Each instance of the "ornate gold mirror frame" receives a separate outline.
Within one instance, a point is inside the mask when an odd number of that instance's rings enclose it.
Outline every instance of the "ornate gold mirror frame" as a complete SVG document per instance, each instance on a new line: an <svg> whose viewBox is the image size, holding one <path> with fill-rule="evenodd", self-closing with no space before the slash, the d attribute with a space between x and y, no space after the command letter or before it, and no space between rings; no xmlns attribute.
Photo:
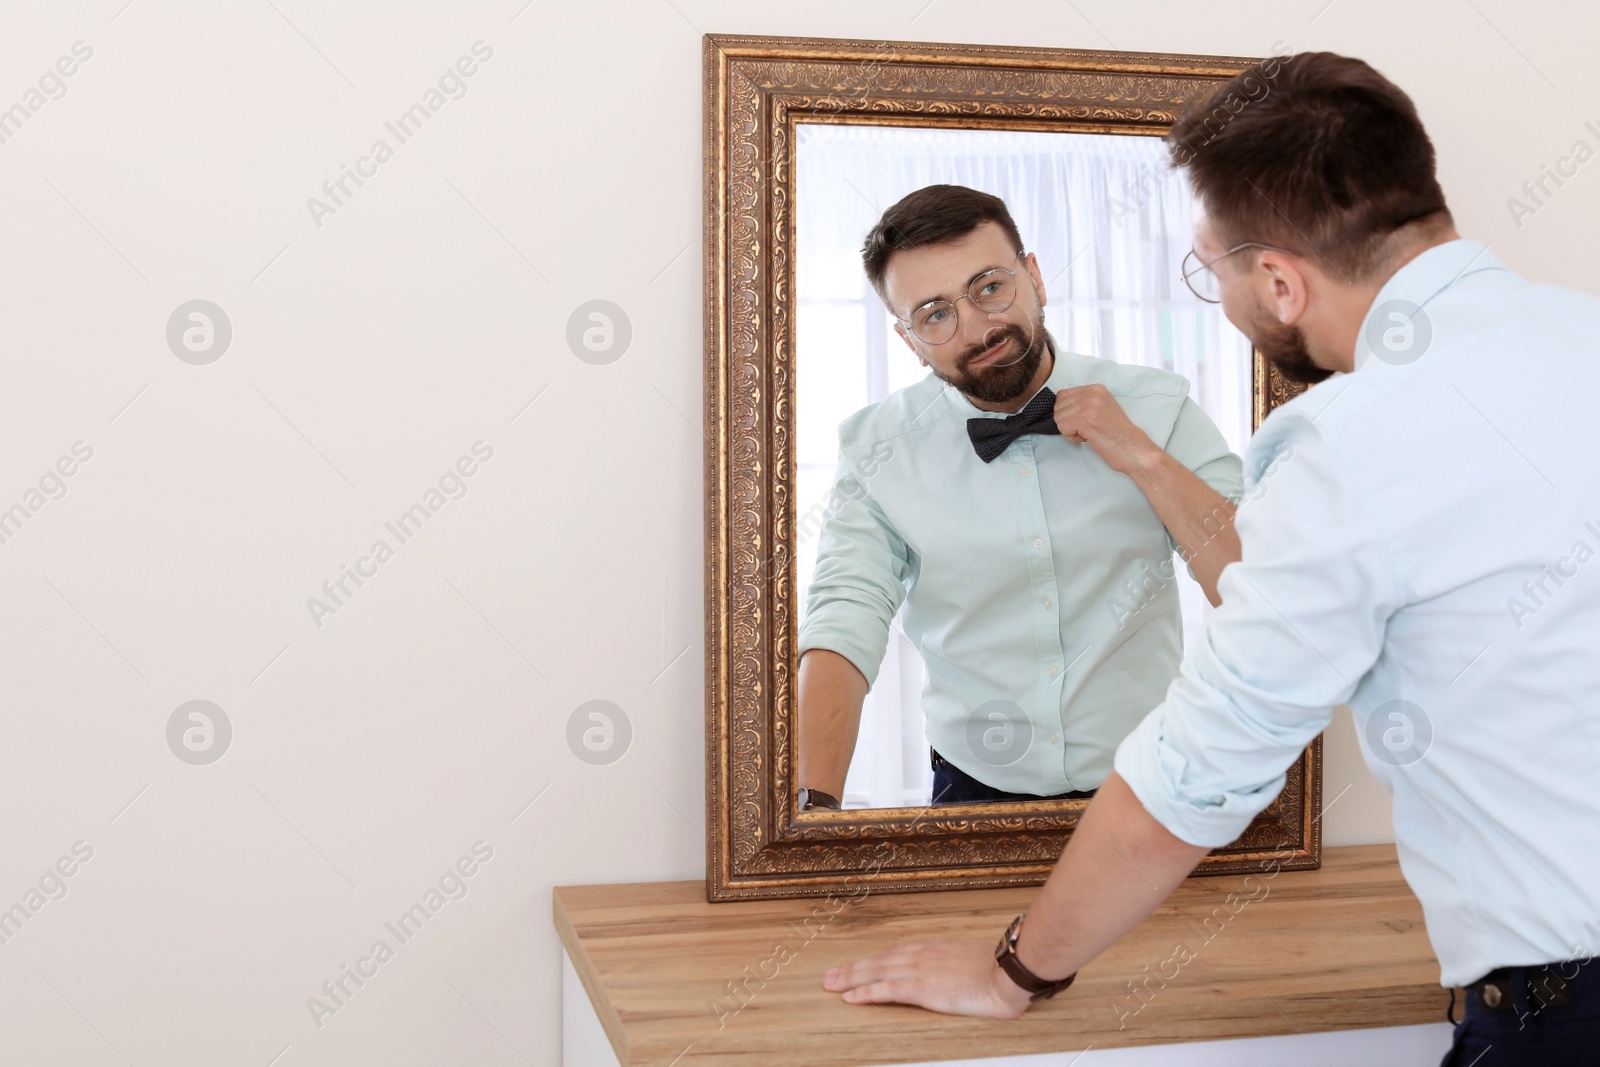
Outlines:
<svg viewBox="0 0 1600 1067"><path fill-rule="evenodd" d="M896 891L1042 884L1088 803L1083 800L795 813L793 768L797 661L793 500L794 324L794 148L797 121L1160 135L1191 99L1203 99L1253 61L1241 58L861 41L708 35L704 42L707 802L709 900L825 895L847 886ZM1252 870L1269 856L1285 868L1313 868L1320 863L1321 737L1290 767L1282 794L1237 841L1207 857L1202 874ZM1258 352L1254 368L1254 425L1300 389L1276 375Z"/></svg>

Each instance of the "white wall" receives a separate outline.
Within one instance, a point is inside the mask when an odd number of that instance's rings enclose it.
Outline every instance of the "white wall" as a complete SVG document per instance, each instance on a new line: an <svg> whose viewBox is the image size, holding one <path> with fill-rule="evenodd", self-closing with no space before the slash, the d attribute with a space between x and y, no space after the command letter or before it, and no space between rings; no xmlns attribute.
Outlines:
<svg viewBox="0 0 1600 1067"><path fill-rule="evenodd" d="M1600 21L1557 2L1320 3L963 5L941 0L768 5L702 0L406 5L109 0L7 8L0 26L0 107L9 107L81 39L94 53L0 150L1 508L15 503L79 440L94 453L0 550L0 705L4 710L0 908L18 900L80 840L93 854L0 950L0 1062L306 1065L554 1062L558 1055L559 950L548 917L551 885L702 876L700 33L750 32L1243 54L1322 47L1364 55L1414 94L1439 147L1444 183L1462 228L1532 277L1599 291L1600 164L1591 164L1518 229L1505 202L1600 120L1589 48ZM481 439L494 457L336 613L314 624L305 601L361 555L455 460ZM494 855L337 1013L314 1025L306 1000L369 950L391 921L480 840ZM1387 806L1360 765L1347 718L1329 746L1330 843L1387 838ZM592 698L619 704L633 725L631 750L609 767L580 763L565 741L569 714ZM223 358L201 367L178 360L164 337L173 310L198 297L222 306L234 332ZM581 362L565 340L568 316L594 298L620 304L633 326L631 347L609 366ZM168 749L168 717L193 698L220 705L235 731L224 759L194 767ZM494 54L408 144L384 129L480 39ZM318 227L306 202L381 136L397 152Z"/></svg>

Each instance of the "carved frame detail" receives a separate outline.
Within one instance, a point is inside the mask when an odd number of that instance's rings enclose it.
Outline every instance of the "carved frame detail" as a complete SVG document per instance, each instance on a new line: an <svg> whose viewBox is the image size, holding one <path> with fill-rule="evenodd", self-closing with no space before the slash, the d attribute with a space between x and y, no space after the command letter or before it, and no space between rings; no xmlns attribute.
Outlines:
<svg viewBox="0 0 1600 1067"><path fill-rule="evenodd" d="M849 883L888 892L1039 884L1047 877L1088 802L965 805L796 814L792 765L793 685L796 675L792 479L794 325L789 304L793 267L793 134L796 121L1001 128L1157 135L1173 125L1187 100L1207 96L1252 59L914 43L707 35L704 40L704 147L707 892L709 901L826 895ZM1233 844L1213 851L1197 873L1250 871L1269 858L1290 870L1320 866L1321 737L1290 767L1282 795ZM1254 425L1302 388L1278 376L1258 353L1254 370Z"/></svg>

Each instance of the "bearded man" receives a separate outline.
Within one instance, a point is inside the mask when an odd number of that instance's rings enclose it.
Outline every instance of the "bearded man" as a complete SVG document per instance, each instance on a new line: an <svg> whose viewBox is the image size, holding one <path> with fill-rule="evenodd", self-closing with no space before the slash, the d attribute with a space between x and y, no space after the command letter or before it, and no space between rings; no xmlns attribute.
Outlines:
<svg viewBox="0 0 1600 1067"><path fill-rule="evenodd" d="M1109 774L1115 749L1176 676L1182 650L1175 550L1215 605L1217 576L1240 554L1232 523L1242 464L1176 373L1060 351L1044 328L1045 284L1002 199L970 188L939 184L918 190L890 207L864 241L864 269L909 349L932 374L849 417L840 428L840 460L800 635L798 762L801 809L839 806L866 695L884 655L892 620L903 604L903 629L921 652L929 677L922 695L937 804L1089 796Z"/></svg>

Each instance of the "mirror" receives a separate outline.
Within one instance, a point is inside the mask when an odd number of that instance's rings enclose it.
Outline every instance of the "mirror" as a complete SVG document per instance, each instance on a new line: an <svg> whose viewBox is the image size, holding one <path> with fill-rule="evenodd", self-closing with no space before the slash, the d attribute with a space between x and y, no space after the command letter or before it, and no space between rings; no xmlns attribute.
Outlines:
<svg viewBox="0 0 1600 1067"><path fill-rule="evenodd" d="M800 647L844 652L872 679L854 744L801 678L797 722L801 785L831 789L848 809L917 806L971 796L990 802L1003 793L1045 795L1092 790L1104 778L1117 742L1160 700L1211 603L1164 537L1161 522L1133 477L1109 470L1085 443L1038 440L1029 451L1036 469L1026 493L1006 464L983 463L959 440L962 414L904 334L909 306L891 314L862 269L862 242L890 206L919 189L948 186L985 192L1002 200L1039 272L1048 300L1037 310L1064 374L1109 381L1136 419L1165 446L1181 412L1184 440L1172 452L1210 480L1214 509L1239 492L1239 456L1250 431L1253 348L1220 311L1188 290L1179 271L1191 244L1190 196L1182 173L1168 168L1164 140L1144 135L797 122L795 128L795 558ZM885 414L899 403L952 420L944 449ZM864 582L861 574L889 562L856 540L866 534L893 539L906 558L903 584L886 572ZM899 583L907 596L885 630L875 604ZM840 468L840 427L850 419L857 463ZM1085 362L1084 357L1181 376L1125 375ZM1061 644L1060 656L1035 652L1038 641ZM934 765L949 763L936 799ZM1000 267L998 258L973 262L973 272ZM1033 618L1042 601L1054 604L1048 619ZM832 768L849 763L842 791ZM922 248L897 254L924 261Z"/></svg>
<svg viewBox="0 0 1600 1067"><path fill-rule="evenodd" d="M1185 465L1226 497L1231 475L1223 468L1270 409L1299 390L1276 375L1220 313L1188 292L1179 271L1192 239L1187 188L1167 166L1162 135L1191 99L1204 99L1251 61L1238 58L711 35L705 39L705 304L707 465L707 898L824 895L858 883L891 891L1042 883L1089 802L1072 784L1097 785L1119 738L1158 702L1208 604L1133 482L1063 436L1025 434L970 471L1005 471L1034 492L1009 498L1010 561L997 566L977 541L934 545L897 499L901 589L919 585L926 597L885 595L879 637L854 657L873 678L857 736L832 744L841 765L843 810L799 810L807 743L826 734L800 707L798 676L825 598L816 591L840 483L840 428L913 393L977 420L1000 419L996 410L963 409L896 330L919 320L910 303L891 315L863 272L862 239L892 203L927 185L957 184L1000 196L1014 219L1024 254L1004 244L981 266L1004 272L1020 312L1034 293L1044 320L990 355L1007 363L1044 333L1050 382L1068 388L1100 380L1150 439L1166 441L1180 415L1208 429ZM1268 857L1288 869L1319 864L1320 737L1289 771L1284 791L1239 840L1209 855L1199 873L1241 871ZM1025 601L1033 652L1002 635L991 648L953 638L989 584ZM851 465L879 496L934 453L871 434ZM932 748L971 777L1013 796L933 804ZM1042 680L1019 695L993 685L1015 667L990 663L995 647L1032 664ZM952 301L956 319L1001 288L972 293L964 276L917 296ZM939 615L939 581L963 588ZM1103 544L1090 554L1078 542L1092 529Z"/></svg>

